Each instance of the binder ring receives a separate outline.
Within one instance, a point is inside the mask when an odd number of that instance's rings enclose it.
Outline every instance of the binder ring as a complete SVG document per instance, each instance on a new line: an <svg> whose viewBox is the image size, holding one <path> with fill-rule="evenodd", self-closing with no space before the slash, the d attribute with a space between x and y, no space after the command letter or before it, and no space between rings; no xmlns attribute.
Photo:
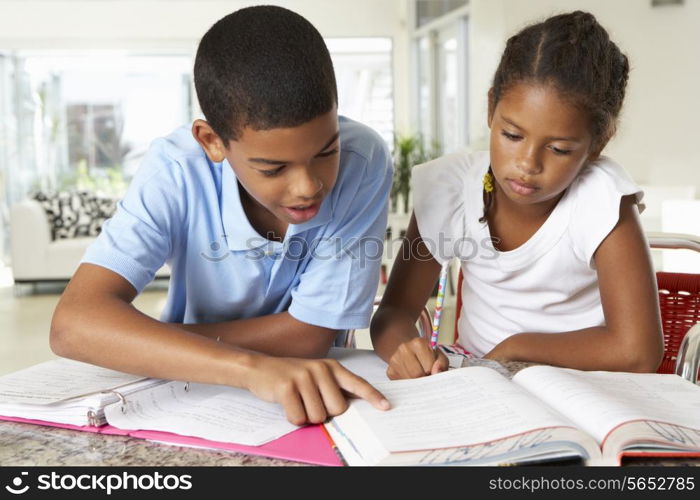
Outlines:
<svg viewBox="0 0 700 500"><path fill-rule="evenodd" d="M90 409L87 413L88 421L89 425L96 427L99 427L100 423L96 413L94 410Z"/></svg>
<svg viewBox="0 0 700 500"><path fill-rule="evenodd" d="M121 404L121 412L126 415L126 409L127 403L126 399L120 392L113 390L106 390L104 391L100 391L104 394L115 394L119 400Z"/></svg>

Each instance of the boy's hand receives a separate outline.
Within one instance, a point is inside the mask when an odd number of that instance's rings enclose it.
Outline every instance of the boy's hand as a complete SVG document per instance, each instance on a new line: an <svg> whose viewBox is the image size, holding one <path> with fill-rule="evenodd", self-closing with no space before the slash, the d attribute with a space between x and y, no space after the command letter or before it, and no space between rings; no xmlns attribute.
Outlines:
<svg viewBox="0 0 700 500"><path fill-rule="evenodd" d="M352 373L335 360L329 359L314 360L260 356L256 361L248 377L246 387L259 398L282 405L289 421L297 426L309 423L323 423L327 418L343 413L348 405L343 391L364 399L380 410L388 410L391 406L384 396L364 379Z"/></svg>
<svg viewBox="0 0 700 500"><path fill-rule="evenodd" d="M434 374L447 370L449 363L447 358L440 349L433 350L430 345L430 341L426 338L416 337L399 345L399 346L389 360L389 367L387 370L387 376L391 379L397 379L416 378Z"/></svg>

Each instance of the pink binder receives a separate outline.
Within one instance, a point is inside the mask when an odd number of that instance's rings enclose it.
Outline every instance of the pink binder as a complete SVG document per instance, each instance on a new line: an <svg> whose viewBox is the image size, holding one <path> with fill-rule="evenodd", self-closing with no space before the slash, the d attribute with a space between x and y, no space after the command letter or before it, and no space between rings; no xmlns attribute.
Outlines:
<svg viewBox="0 0 700 500"><path fill-rule="evenodd" d="M0 416L0 420L40 425L110 435L120 435L167 443L224 450L262 456L303 462L316 465L335 466L340 466L344 465L335 450L323 427L319 425L306 426L272 441L260 446L248 446L232 443L217 442L204 439L164 432L143 430L132 431L119 429L109 425L97 426L79 426L13 417Z"/></svg>

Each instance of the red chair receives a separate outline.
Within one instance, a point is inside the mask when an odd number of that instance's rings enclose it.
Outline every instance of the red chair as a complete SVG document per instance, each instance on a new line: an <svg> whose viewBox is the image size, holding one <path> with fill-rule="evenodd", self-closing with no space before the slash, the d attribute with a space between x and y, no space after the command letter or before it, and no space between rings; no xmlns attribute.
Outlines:
<svg viewBox="0 0 700 500"><path fill-rule="evenodd" d="M657 373L675 373L694 382L697 382L700 353L700 274L656 272L665 349L662 362ZM700 252L700 238L691 235L660 233L648 233L647 237L652 248L667 249L686 249Z"/></svg>
<svg viewBox="0 0 700 500"><path fill-rule="evenodd" d="M698 379L698 372L700 368L700 274L656 272L665 349L663 359L657 373L675 373L695 383ZM667 249L687 249L700 252L700 238L692 235L661 233L647 233L650 248ZM458 322L462 306L461 294L463 277L460 269L457 289L455 331L455 342L458 336Z"/></svg>

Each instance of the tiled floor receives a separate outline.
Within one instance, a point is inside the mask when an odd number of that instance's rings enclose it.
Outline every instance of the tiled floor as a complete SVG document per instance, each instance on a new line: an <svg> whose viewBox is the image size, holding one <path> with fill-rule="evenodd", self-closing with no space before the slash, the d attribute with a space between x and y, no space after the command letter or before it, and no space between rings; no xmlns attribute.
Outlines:
<svg viewBox="0 0 700 500"><path fill-rule="evenodd" d="M64 287L62 284L41 284L35 287L29 285L13 286L10 270L0 268L0 375L8 373L54 358L48 343L49 332L52 314ZM163 285L155 284L145 291L133 302L138 309L151 316L158 317L165 303L166 293ZM454 321L454 311L453 302L446 298L442 316L441 341L447 341L451 338ZM357 331L357 348L371 348L368 330Z"/></svg>

